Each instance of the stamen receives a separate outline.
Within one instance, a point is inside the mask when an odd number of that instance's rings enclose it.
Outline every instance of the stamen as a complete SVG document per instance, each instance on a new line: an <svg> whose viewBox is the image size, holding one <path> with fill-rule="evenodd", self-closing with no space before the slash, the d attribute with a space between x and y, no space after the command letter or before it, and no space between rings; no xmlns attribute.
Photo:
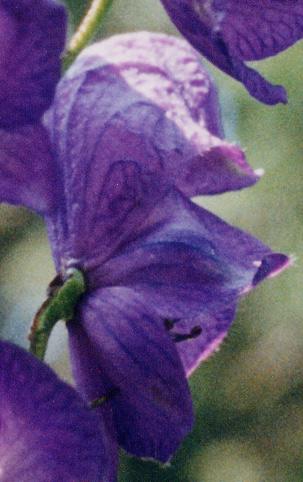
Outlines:
<svg viewBox="0 0 303 482"><path fill-rule="evenodd" d="M172 329L177 322L181 320L179 319L174 319L164 318L163 321L165 329L168 331L172 330Z"/></svg>
<svg viewBox="0 0 303 482"><path fill-rule="evenodd" d="M202 333L202 329L201 326L197 325L192 328L190 332L191 333L183 334L179 333L175 333L171 331L174 327L176 323L180 321L180 319L176 318L171 319L169 318L164 318L163 321L165 329L167 330L172 337L173 341L176 343L187 340L196 338L197 337Z"/></svg>
<svg viewBox="0 0 303 482"><path fill-rule="evenodd" d="M115 395L120 392L120 389L118 388L113 388L113 389L108 392L108 393L101 397L97 398L90 403L90 408L93 409L98 408L106 402L112 399L114 396Z"/></svg>
<svg viewBox="0 0 303 482"><path fill-rule="evenodd" d="M175 333L171 333L174 342L176 343L191 339L193 339L199 336L202 332L202 328L198 325L197 325L193 327L189 334L183 334Z"/></svg>

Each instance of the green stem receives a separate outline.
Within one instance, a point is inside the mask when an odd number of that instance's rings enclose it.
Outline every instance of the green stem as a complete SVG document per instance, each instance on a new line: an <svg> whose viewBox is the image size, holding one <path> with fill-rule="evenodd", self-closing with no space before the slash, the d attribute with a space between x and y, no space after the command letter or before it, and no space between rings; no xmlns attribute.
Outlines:
<svg viewBox="0 0 303 482"><path fill-rule="evenodd" d="M48 340L50 336L51 332L57 321L61 320L68 321L74 317L75 308L79 298L85 291L85 286L83 274L78 269L72 269L67 279L63 281L60 275L56 276L48 288L47 298L39 309L34 320L29 337L30 345L30 352L38 358L43 360L46 352Z"/></svg>
<svg viewBox="0 0 303 482"><path fill-rule="evenodd" d="M64 71L68 68L75 58L88 43L96 32L98 28L100 22L113 0L93 0L85 16L79 26L76 32L73 36L68 46L66 54L64 60Z"/></svg>

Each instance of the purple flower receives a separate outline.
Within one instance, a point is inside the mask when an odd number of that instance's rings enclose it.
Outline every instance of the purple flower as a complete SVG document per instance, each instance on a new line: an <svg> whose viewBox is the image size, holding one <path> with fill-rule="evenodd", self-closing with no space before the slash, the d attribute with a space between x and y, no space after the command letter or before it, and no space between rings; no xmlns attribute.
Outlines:
<svg viewBox="0 0 303 482"><path fill-rule="evenodd" d="M109 439L107 432L94 412L88 409L80 395L73 389L63 382L44 364L15 345L0 340L0 482L84 482L115 481L116 443Z"/></svg>
<svg viewBox="0 0 303 482"><path fill-rule="evenodd" d="M254 238L230 226L191 202L188 196L216 193L253 184L258 176L247 166L242 151L222 140L214 85L199 61L198 55L186 42L160 34L138 33L114 37L85 49L59 84L53 104L45 119L58 164L61 168L64 190L59 209L45 218L58 273L64 273L71 265L80 268L86 276L87 293L80 302L75 320L68 323L72 365L77 387L89 401L109 393L113 393L108 405L99 411L117 428L119 444L134 455L152 457L164 462L171 457L192 425L193 417L190 395L185 375L191 373L201 360L217 347L230 328L239 296L264 278L283 268L289 261L285 256L272 254L269 248Z"/></svg>
<svg viewBox="0 0 303 482"><path fill-rule="evenodd" d="M110 434L116 433L119 444L133 454L157 459L164 462L170 459L193 424L192 404L186 376L219 345L231 325L239 297L265 278L275 274L290 263L286 256L272 253L269 248L253 237L228 225L190 201L189 197L199 194L214 194L255 184L259 176L247 164L241 150L223 140L214 85L194 50L183 41L159 34L139 33L118 36L85 49L58 85L55 97L43 121L50 140L38 120L25 120L20 128L7 123L1 131L1 145L6 157L1 157L0 173L2 200L24 205L39 212L45 219L57 271L64 280L70 267L76 267L84 273L87 290L78 305L75 319L68 323L72 365L77 387L89 402L104 396L108 401L96 409ZM44 33L49 40L43 48L47 59L52 59L44 73L55 82L51 67L56 64L61 47L53 48L53 35ZM40 42L32 41L27 57L39 59ZM34 88L28 91L27 106L36 92ZM2 2L3 21L6 26L6 3ZM31 138L25 136L25 130L33 129ZM53 6L53 18L61 12ZM10 21L17 23L17 13ZM42 4L48 12L49 2Z"/></svg>
<svg viewBox="0 0 303 482"><path fill-rule="evenodd" d="M47 135L40 121L41 117L52 101L56 85L60 77L61 66L60 57L65 41L66 15L63 7L49 0L0 0L0 80L1 84L0 105L0 200L16 204L22 204L41 213L54 209L58 200L60 190L50 146ZM48 187L50 179L53 179L51 191Z"/></svg>
<svg viewBox="0 0 303 482"><path fill-rule="evenodd" d="M173 23L191 44L204 56L223 71L243 84L251 95L260 101L270 105L287 102L287 94L283 87L271 84L253 69L245 65L245 61L260 60L278 53L286 49L303 37L303 0L292 1L288 0L188 0L161 0Z"/></svg>

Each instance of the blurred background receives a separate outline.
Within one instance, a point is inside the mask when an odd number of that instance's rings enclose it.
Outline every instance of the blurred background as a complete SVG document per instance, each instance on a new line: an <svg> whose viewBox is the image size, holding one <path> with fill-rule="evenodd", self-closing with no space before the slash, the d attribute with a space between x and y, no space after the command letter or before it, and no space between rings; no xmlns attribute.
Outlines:
<svg viewBox="0 0 303 482"><path fill-rule="evenodd" d="M302 116L303 94L303 41L277 57L258 63L254 66L273 83L284 85L288 91L289 105L272 107L264 106L251 98L243 87L217 70L205 61L217 83L226 138L244 148L248 162L254 168L264 168L265 174L256 186L242 191L209 198L197 198L196 201L230 223L255 235L277 252L283 252L295 258L293 266L276 278L265 282L241 300L237 316L229 335L218 352L201 365L190 380L196 412L196 424L169 466L162 468L155 463L136 460L122 453L119 482L303 482L303 348L302 275L303 202L301 194L303 182L303 120ZM0 209L0 290L1 336L27 347L27 334L34 314L44 297L46 287L55 274L43 222L39 217L25 210L2 205ZM155 30L178 35L164 11L159 0L114 0L100 27L99 38L130 30ZM65 328L59 323L52 336L46 359L64 379L70 381L70 375ZM90 2L80 0L66 0L71 12L71 32Z"/></svg>

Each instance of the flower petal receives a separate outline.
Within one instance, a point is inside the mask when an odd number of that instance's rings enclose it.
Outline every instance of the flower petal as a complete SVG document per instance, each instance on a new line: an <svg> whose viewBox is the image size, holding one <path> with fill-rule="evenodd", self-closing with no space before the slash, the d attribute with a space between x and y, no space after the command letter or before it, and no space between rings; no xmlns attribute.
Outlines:
<svg viewBox="0 0 303 482"><path fill-rule="evenodd" d="M60 76L60 55L64 46L65 39L66 17L64 7L50 0L0 0L0 43L1 47L0 58L0 83L1 87L0 100L0 128L13 128L19 125L38 122L45 110L49 107L53 97L56 85Z"/></svg>
<svg viewBox="0 0 303 482"><path fill-rule="evenodd" d="M113 162L108 172L104 172L104 166L98 155L88 166L84 161L79 169L75 168L73 174L73 188L66 193L70 201L69 209L65 211L65 207L62 202L58 211L45 218L57 271L63 271L68 269L70 263L87 272L93 267L101 264L112 255L121 244L135 237L142 221L153 206L163 195L167 188L157 176L150 172L146 173L141 170L140 165L132 160Z"/></svg>
<svg viewBox="0 0 303 482"><path fill-rule="evenodd" d="M236 0L228 0L226 3L226 13L222 20L222 34L226 42L230 47L231 53L244 60L259 60L276 54L286 49L303 37L303 4L302 0L297 1L281 0L271 0L264 2L260 0L253 2L246 0L239 2Z"/></svg>
<svg viewBox="0 0 303 482"><path fill-rule="evenodd" d="M236 0L214 0L210 1L200 0L161 0L174 24L190 43L210 61L226 73L242 83L253 97L266 104L287 103L286 91L283 87L271 84L258 73L244 64L243 60L255 60L274 55L290 46L303 36L303 6L301 0L294 2L282 0L272 0L252 2L245 0L240 2Z"/></svg>
<svg viewBox="0 0 303 482"><path fill-rule="evenodd" d="M89 287L94 290L98 286L123 286L133 289L143 297L146 303L156 311L163 325L169 324L168 332L177 342L183 339L182 343L177 343L177 348L187 374L215 348L227 333L233 319L238 298L265 278L276 274L290 264L290 260L285 255L272 253L269 247L250 235L231 226L205 210L191 202L175 190L171 192L155 206L141 224L141 231L132 242L121 246L109 260L89 273Z"/></svg>
<svg viewBox="0 0 303 482"><path fill-rule="evenodd" d="M43 215L54 211L57 207L60 189L58 170L52 155L49 140L43 128L39 123L41 116L51 103L60 74L60 55L63 49L65 40L66 16L64 7L50 0L0 0L0 108L0 201L25 206Z"/></svg>
<svg viewBox="0 0 303 482"><path fill-rule="evenodd" d="M213 194L227 190L239 189L257 182L259 175L247 165L242 150L219 139L220 126L214 86L194 50L184 41L160 34L142 32L113 37L84 50L59 84L54 102L45 119L45 125L49 132L56 157L64 171L66 202L60 203L60 211L47 219L47 226L58 271L66 269L66 260L73 259L75 264L87 268L90 259L99 257L99 265L112 254L118 245L136 230L153 205L173 183L188 197L199 193Z"/></svg>
<svg viewBox="0 0 303 482"><path fill-rule="evenodd" d="M57 208L61 193L61 180L59 176L59 169L53 157L49 140L47 134L42 126L38 124L32 124L19 127L13 130L8 130L0 129L0 202L7 202L16 205L22 205L43 215L52 212Z"/></svg>
<svg viewBox="0 0 303 482"><path fill-rule="evenodd" d="M112 416L118 435L118 441L127 450L134 455L154 458L162 462L168 461L177 449L183 438L192 427L193 415L189 390L181 364L173 343L167 335L163 326L157 319L154 310L142 303L141 299L132 290L124 288L105 288L88 295L81 304L77 318L68 324L73 372L78 388L89 401L102 397L109 398L98 410L104 411L103 418Z"/></svg>
<svg viewBox="0 0 303 482"><path fill-rule="evenodd" d="M44 364L15 345L0 341L0 427L1 431L0 446L0 477L2 482L57 482L61 480L65 482L98 482L102 479L110 482L116 480L117 449L100 420L90 411L76 391L58 379L54 373Z"/></svg>
<svg viewBox="0 0 303 482"><path fill-rule="evenodd" d="M68 198L67 207L71 212L75 203L79 204L79 194L85 197L89 175L100 179L99 186L103 184L114 163L130 160L137 163L142 171L158 174L165 183L174 183L189 197L199 194L211 194L244 188L255 183L259 176L247 165L243 152L237 147L222 140L218 104L214 84L207 71L201 64L198 54L183 40L156 33L140 32L116 36L93 45L83 51L59 84L53 105L45 120L45 124L50 133L57 155L65 169Z"/></svg>

